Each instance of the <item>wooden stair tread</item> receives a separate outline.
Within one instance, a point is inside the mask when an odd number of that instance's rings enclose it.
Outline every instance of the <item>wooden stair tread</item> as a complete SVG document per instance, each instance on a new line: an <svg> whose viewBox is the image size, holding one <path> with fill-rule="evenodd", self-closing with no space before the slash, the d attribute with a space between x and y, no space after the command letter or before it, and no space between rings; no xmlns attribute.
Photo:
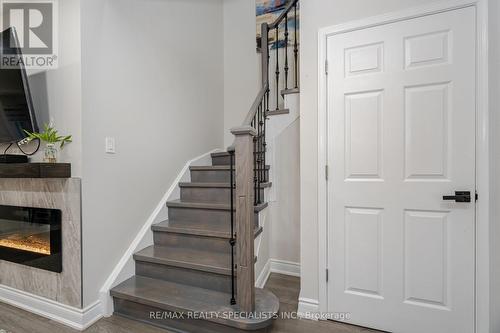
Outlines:
<svg viewBox="0 0 500 333"><path fill-rule="evenodd" d="M216 188L230 188L230 183L223 183L203 182L179 182L179 187L189 187ZM267 188L272 186L272 182L264 182L260 184L260 188Z"/></svg>
<svg viewBox="0 0 500 333"><path fill-rule="evenodd" d="M111 296L145 305L161 309L166 311L203 313L214 312L226 313L238 311L238 307L229 305L230 294L161 280L138 276L134 276L112 289ZM206 320L240 329L256 330L267 326L271 323L273 314L277 314L279 307L279 301L277 297L269 291L258 288L255 291L256 306L255 313L268 313L268 316L250 316L250 318L244 318L241 315L236 318L227 316L207 316Z"/></svg>
<svg viewBox="0 0 500 333"><path fill-rule="evenodd" d="M134 259L137 261L141 261L191 269L226 275L231 275L230 256L229 250L227 253L210 252L188 248L170 247L158 246L152 245L134 254Z"/></svg>
<svg viewBox="0 0 500 333"><path fill-rule="evenodd" d="M289 89L285 89L281 90L281 94L282 96L290 94L295 94L300 93L300 88L291 88Z"/></svg>
<svg viewBox="0 0 500 333"><path fill-rule="evenodd" d="M210 224L206 224L195 221L171 221L167 220L151 226L153 231L162 232L167 232L201 236L222 238L226 239L230 239L230 225ZM255 238L262 232L262 227L255 227Z"/></svg>
<svg viewBox="0 0 500 333"><path fill-rule="evenodd" d="M183 208L202 209L223 210L230 211L230 204L208 203L185 202L178 200L167 201L167 207ZM267 202L254 206L254 212L259 212L264 209L268 206Z"/></svg>
<svg viewBox="0 0 500 333"><path fill-rule="evenodd" d="M231 155L226 151L221 152L211 153L211 157L222 157Z"/></svg>
<svg viewBox="0 0 500 333"><path fill-rule="evenodd" d="M280 109L278 110L271 110L266 112L266 115L269 116L281 115L288 114L290 113L289 109Z"/></svg>

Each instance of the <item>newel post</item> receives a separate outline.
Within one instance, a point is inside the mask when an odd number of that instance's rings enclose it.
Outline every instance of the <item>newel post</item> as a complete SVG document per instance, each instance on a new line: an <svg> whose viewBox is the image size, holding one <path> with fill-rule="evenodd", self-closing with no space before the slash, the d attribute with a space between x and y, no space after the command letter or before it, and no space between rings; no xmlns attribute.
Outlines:
<svg viewBox="0 0 500 333"><path fill-rule="evenodd" d="M254 205L253 174L254 160L253 140L256 135L256 130L252 127L246 126L231 129L231 133L235 135L235 142L234 146L235 152L236 197L235 205L236 211L235 216L237 247L237 303L241 311L246 312L253 312L255 309L255 296L254 255Z"/></svg>

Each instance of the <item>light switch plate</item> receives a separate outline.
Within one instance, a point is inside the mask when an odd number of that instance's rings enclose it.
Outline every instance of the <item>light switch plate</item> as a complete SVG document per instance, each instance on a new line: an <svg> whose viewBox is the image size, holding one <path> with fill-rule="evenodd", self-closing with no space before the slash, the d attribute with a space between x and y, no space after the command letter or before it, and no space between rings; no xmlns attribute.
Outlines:
<svg viewBox="0 0 500 333"><path fill-rule="evenodd" d="M105 152L109 154L114 154L116 153L115 138L113 137L106 137L105 140Z"/></svg>

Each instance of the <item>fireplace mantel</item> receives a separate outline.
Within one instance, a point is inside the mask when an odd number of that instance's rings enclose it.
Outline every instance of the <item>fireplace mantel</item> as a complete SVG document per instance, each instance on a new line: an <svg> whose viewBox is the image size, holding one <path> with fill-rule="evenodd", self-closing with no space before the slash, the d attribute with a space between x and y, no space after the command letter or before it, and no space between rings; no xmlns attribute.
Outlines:
<svg viewBox="0 0 500 333"><path fill-rule="evenodd" d="M71 178L71 163L0 163L0 178Z"/></svg>

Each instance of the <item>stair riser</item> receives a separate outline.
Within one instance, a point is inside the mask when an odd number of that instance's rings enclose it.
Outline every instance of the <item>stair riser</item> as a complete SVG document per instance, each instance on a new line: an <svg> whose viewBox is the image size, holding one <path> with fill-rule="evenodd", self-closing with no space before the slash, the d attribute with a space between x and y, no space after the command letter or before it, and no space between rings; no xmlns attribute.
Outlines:
<svg viewBox="0 0 500 333"><path fill-rule="evenodd" d="M186 202L191 202L214 203L219 203L228 204L230 201L230 188L218 188L196 187L181 187L181 201ZM261 198L264 198L264 191L262 188L260 191Z"/></svg>
<svg viewBox="0 0 500 333"><path fill-rule="evenodd" d="M230 183L230 174L229 170L191 170L191 182L224 183ZM268 173L268 169L265 172L265 182L267 182L269 178Z"/></svg>
<svg viewBox="0 0 500 333"><path fill-rule="evenodd" d="M201 170L192 170L191 173L191 181L194 182L198 182L229 183L230 181L230 174L229 170L213 170L209 171Z"/></svg>
<svg viewBox="0 0 500 333"><path fill-rule="evenodd" d="M171 319L167 318L169 312L153 306L145 305L114 297L114 307L115 315L117 315L142 322L151 324L158 327L177 332L217 333L244 333L249 331L227 326L199 319L187 318L188 314L184 313L185 318L179 319ZM259 333L270 332L270 327L258 330L254 330L251 332ZM152 314L161 316L160 319L152 318Z"/></svg>
<svg viewBox="0 0 500 333"><path fill-rule="evenodd" d="M204 250L208 252L214 252L229 253L230 249L229 239L185 234L162 232L154 231L154 245L183 248L187 248L199 250Z"/></svg>
<svg viewBox="0 0 500 333"><path fill-rule="evenodd" d="M136 275L148 277L201 288L230 293L231 291L231 277L228 275L219 274L208 272L165 265L139 261L136 261Z"/></svg>
<svg viewBox="0 0 500 333"><path fill-rule="evenodd" d="M230 215L229 210L223 210L201 209L189 208L169 207L168 211L169 219L177 221L199 221L203 224L212 224L218 226L230 226ZM255 218L254 222L257 227L258 225L258 215L259 214L255 213Z"/></svg>
<svg viewBox="0 0 500 333"><path fill-rule="evenodd" d="M212 156L212 165L216 166L217 165L230 165L230 156Z"/></svg>

